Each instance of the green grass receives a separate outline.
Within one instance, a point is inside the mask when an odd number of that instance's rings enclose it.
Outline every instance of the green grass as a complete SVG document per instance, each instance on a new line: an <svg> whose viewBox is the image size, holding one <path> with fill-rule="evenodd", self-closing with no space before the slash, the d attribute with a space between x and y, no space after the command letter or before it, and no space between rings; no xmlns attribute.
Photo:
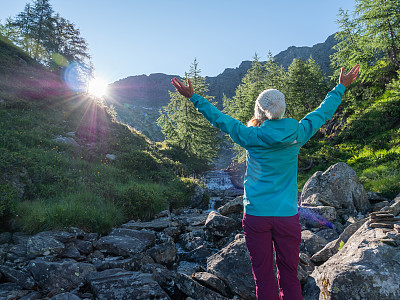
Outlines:
<svg viewBox="0 0 400 300"><path fill-rule="evenodd" d="M182 163L169 157L155 144L150 143L144 136L113 120L103 105L81 95L37 99L21 98L12 94L5 97L0 106L0 175L0 213L4 227L10 218L14 219L21 230L32 232L48 229L75 226L91 231L105 232L113 227L132 219L147 220L160 211L169 208L174 208L187 204L194 187L200 183L195 180L182 177L182 170L187 170ZM82 145L78 147L54 141L57 136L67 137L70 132L75 132L74 139ZM105 156L113 153L116 158L113 162ZM191 172L185 171L184 177Z"/></svg>
<svg viewBox="0 0 400 300"><path fill-rule="evenodd" d="M400 86L393 85L392 89L385 92L378 98L366 109L353 114L349 117L343 130L333 139L321 141L312 140L301 150L300 155L301 160L307 162L313 159L315 163L313 168L305 172L299 171L299 178L298 185L300 191L305 183L312 174L317 171L324 171L331 165L338 162L346 162L355 170L360 181L364 186L366 190L377 192L386 197L391 198L395 197L400 191L400 143Z"/></svg>

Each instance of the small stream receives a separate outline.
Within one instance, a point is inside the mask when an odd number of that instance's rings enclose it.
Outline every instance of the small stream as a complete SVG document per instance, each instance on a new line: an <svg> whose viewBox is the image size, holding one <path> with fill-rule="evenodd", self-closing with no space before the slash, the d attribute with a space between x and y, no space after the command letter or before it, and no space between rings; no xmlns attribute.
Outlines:
<svg viewBox="0 0 400 300"><path fill-rule="evenodd" d="M208 172L203 176L202 180L204 184L205 184L212 195L210 198L207 212L211 211L216 210L215 206L217 202L223 201L224 196L224 192L229 189L235 189L235 187L232 183L228 171L224 170L215 170Z"/></svg>
<svg viewBox="0 0 400 300"><path fill-rule="evenodd" d="M216 191L223 191L231 188L235 188L231 181L228 171L224 170L215 170L206 173L203 178L203 181L209 190Z"/></svg>

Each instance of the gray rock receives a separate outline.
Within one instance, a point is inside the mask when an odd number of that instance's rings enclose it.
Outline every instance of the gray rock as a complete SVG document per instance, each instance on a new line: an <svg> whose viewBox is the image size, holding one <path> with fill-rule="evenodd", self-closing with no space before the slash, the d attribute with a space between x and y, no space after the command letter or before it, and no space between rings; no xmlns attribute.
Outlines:
<svg viewBox="0 0 400 300"><path fill-rule="evenodd" d="M207 218L207 215L202 213L201 211L196 209L192 209L192 210L183 211L183 212L173 218L173 219L177 224L177 225L181 227L190 226L199 226L204 225Z"/></svg>
<svg viewBox="0 0 400 300"><path fill-rule="evenodd" d="M142 266L140 270L144 273L150 273L152 276L153 280L155 280L162 288L170 294L174 294L174 286L175 282L174 282L176 274L175 274L162 265L154 263L155 264L146 264Z"/></svg>
<svg viewBox="0 0 400 300"><path fill-rule="evenodd" d="M19 299L20 300L36 300L43 299L43 297L40 293L35 291L36 292L31 292Z"/></svg>
<svg viewBox="0 0 400 300"><path fill-rule="evenodd" d="M323 248L314 254L311 258L311 259L314 263L318 263L325 262L339 250L341 243L346 243L349 238L368 220L366 218L358 221L352 224L345 228L345 229L339 237L335 240L329 243Z"/></svg>
<svg viewBox="0 0 400 300"><path fill-rule="evenodd" d="M53 139L54 142L59 143L70 145L75 146L73 147L78 147L80 146L73 137L64 137L60 135Z"/></svg>
<svg viewBox="0 0 400 300"><path fill-rule="evenodd" d="M153 299L164 299L162 300L170 299L168 295L162 289L157 282L152 279L152 275L140 272L132 272L120 269L111 269L100 272L93 273L88 276L87 279L96 299L101 300L114 300Z"/></svg>
<svg viewBox="0 0 400 300"><path fill-rule="evenodd" d="M240 227L240 223L233 219L228 217L223 216L217 212L212 210L209 214L205 223L205 227L208 232L214 237L225 237L229 235L239 228Z"/></svg>
<svg viewBox="0 0 400 300"><path fill-rule="evenodd" d="M152 248L150 248L147 252L154 260L157 263L164 265L172 265L177 259L177 250L174 243L170 242L166 243L165 243L157 245Z"/></svg>
<svg viewBox="0 0 400 300"><path fill-rule="evenodd" d="M184 261L180 261L177 268L177 272L180 273L185 274L189 276L193 275L195 273L200 271L204 271L204 269L199 263Z"/></svg>
<svg viewBox="0 0 400 300"><path fill-rule="evenodd" d="M64 243L70 241L76 237L72 234L67 232L59 231L44 231L46 232L41 232L29 238L27 242L27 256L36 256L59 255L64 251L65 247Z"/></svg>
<svg viewBox="0 0 400 300"><path fill-rule="evenodd" d="M206 263L207 259L212 253L210 249L205 245L200 245L199 247L191 251L182 253L179 255L181 260L184 260L193 262Z"/></svg>
<svg viewBox="0 0 400 300"><path fill-rule="evenodd" d="M308 230L303 230L301 233L301 238L300 251L305 253L309 256L313 256L312 255L320 250L328 243L327 240Z"/></svg>
<svg viewBox="0 0 400 300"><path fill-rule="evenodd" d="M238 213L243 212L243 196L240 196L228 202L223 206L219 208L218 207L218 211L221 215L226 216L234 213Z"/></svg>
<svg viewBox="0 0 400 300"><path fill-rule="evenodd" d="M176 287L183 293L187 296L199 300L227 300L229 299L218 293L207 288L194 280L186 274L178 273L175 280Z"/></svg>
<svg viewBox="0 0 400 300"><path fill-rule="evenodd" d="M88 241L77 239L71 242L79 252L86 255L92 252L93 250L93 245L91 241Z"/></svg>
<svg viewBox="0 0 400 300"><path fill-rule="evenodd" d="M179 237L179 241L186 250L191 251L192 251L203 245L205 241L205 236L204 231L202 236L195 235L195 232L191 231L180 235Z"/></svg>
<svg viewBox="0 0 400 300"><path fill-rule="evenodd" d="M0 271L8 281L18 284L23 288L26 289L33 289L35 285L34 279L27 273L23 271L18 270L2 265L0 265Z"/></svg>
<svg viewBox="0 0 400 300"><path fill-rule="evenodd" d="M200 186L196 186L194 189L193 193L190 198L189 205L191 208L195 208L201 205L203 201L204 192L204 188Z"/></svg>
<svg viewBox="0 0 400 300"><path fill-rule="evenodd" d="M304 253L300 252L299 257L299 265L307 274L311 274L315 267L314 263L313 263L308 255Z"/></svg>
<svg viewBox="0 0 400 300"><path fill-rule="evenodd" d="M4 300L15 299L19 299L23 297L29 293L29 291L25 290L21 290L21 288L19 284L13 283L8 282L6 283L0 283L0 299Z"/></svg>
<svg viewBox="0 0 400 300"><path fill-rule="evenodd" d="M68 245L60 255L61 257L66 258L71 258L78 259L82 258L81 254L78 250L74 245Z"/></svg>
<svg viewBox="0 0 400 300"><path fill-rule="evenodd" d="M365 223L352 235L343 248L322 265L314 270L311 276L315 279L316 285L322 290L318 299L324 299L323 292L330 294L330 299L334 300L339 299L400 299L400 252L398 247L394 247L381 242L386 236L383 230L379 229L372 229Z"/></svg>
<svg viewBox="0 0 400 300"><path fill-rule="evenodd" d="M82 299L80 298L74 294L69 292L65 293L58 294L50 298L49 300L78 300Z"/></svg>
<svg viewBox="0 0 400 300"><path fill-rule="evenodd" d="M118 228L111 231L110 235L100 238L94 245L96 249L102 250L106 250L108 253L116 255L129 256L137 254L144 251L153 245L155 240L155 234L151 232L142 230L144 231L135 230L124 228Z"/></svg>
<svg viewBox="0 0 400 300"><path fill-rule="evenodd" d="M339 235L335 229L327 228L325 228L320 230L316 232L315 233L315 234L323 238L328 242L330 242L337 239L339 236Z"/></svg>
<svg viewBox="0 0 400 300"><path fill-rule="evenodd" d="M0 245L7 244L11 242L12 237L12 233L8 232L3 232L5 233L0 233Z"/></svg>
<svg viewBox="0 0 400 300"><path fill-rule="evenodd" d="M83 285L85 276L92 272L96 271L95 267L91 264L83 263L79 263L71 259L67 259L56 262L50 262L40 259L35 259L30 262L28 266L28 270L32 275L35 281L39 287L45 290L62 289L66 291L71 291Z"/></svg>
<svg viewBox="0 0 400 300"><path fill-rule="evenodd" d="M117 268L126 270L130 271L133 270L134 262L132 258L125 259L121 259L121 257L112 257L102 260L94 260L92 264L96 267L97 271L103 271L109 269L113 269Z"/></svg>
<svg viewBox="0 0 400 300"><path fill-rule="evenodd" d="M216 276L210 273L204 272L198 272L194 274L193 274L192 278L197 281L201 284L213 290L217 291L221 294L226 297L229 297L230 292L226 284L220 279Z"/></svg>
<svg viewBox="0 0 400 300"><path fill-rule="evenodd" d="M250 258L245 242L244 235L238 235L236 239L227 246L207 259L207 272L215 275L226 283L232 292L238 295L244 299L255 299L255 285L252 273Z"/></svg>
<svg viewBox="0 0 400 300"><path fill-rule="evenodd" d="M300 222L305 224L307 228L308 227L327 227L332 228L334 227L332 223L337 217L335 208L330 206L305 206L301 205L297 208L299 209Z"/></svg>
<svg viewBox="0 0 400 300"><path fill-rule="evenodd" d="M359 181L354 170L346 164L341 162L330 167L324 172L317 172L306 182L301 195L301 203L305 203L317 206L332 206L341 211L339 212L350 214L357 214L358 211L364 213L371 207L365 191L362 185ZM314 195L320 195L317 197Z"/></svg>
<svg viewBox="0 0 400 300"><path fill-rule="evenodd" d="M396 196L394 200L392 201L390 206L382 208L382 211L387 211L391 213L395 216L397 216L400 212L400 195Z"/></svg>
<svg viewBox="0 0 400 300"><path fill-rule="evenodd" d="M140 230L141 229L145 229L157 231L161 231L166 228L173 226L176 226L176 224L172 222L170 217L166 217L162 218L156 219L155 220L147 222L139 222L131 221L122 225L121 227L123 228Z"/></svg>

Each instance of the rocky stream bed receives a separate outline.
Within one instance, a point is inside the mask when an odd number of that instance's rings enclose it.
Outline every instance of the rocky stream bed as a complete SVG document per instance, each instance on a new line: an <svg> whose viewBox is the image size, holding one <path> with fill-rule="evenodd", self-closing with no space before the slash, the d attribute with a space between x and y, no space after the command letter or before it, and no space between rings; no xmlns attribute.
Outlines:
<svg viewBox="0 0 400 300"><path fill-rule="evenodd" d="M108 235L86 232L78 228L68 228L63 231L47 231L32 235L16 232L0 233L0 299L50 299L54 300L85 299L225 299L255 299L255 288L248 254L241 228L241 221L243 208L241 190L235 188L228 183L212 186L209 181L211 207L201 201L203 191L199 189L192 199L191 206L184 209L162 212L149 222L134 220L113 229ZM366 192L350 167L343 163L339 163L322 172L315 173L306 184L299 199L302 230L301 254L298 270L305 300L322 299L400 299L400 195L394 199L385 199L376 194Z"/></svg>

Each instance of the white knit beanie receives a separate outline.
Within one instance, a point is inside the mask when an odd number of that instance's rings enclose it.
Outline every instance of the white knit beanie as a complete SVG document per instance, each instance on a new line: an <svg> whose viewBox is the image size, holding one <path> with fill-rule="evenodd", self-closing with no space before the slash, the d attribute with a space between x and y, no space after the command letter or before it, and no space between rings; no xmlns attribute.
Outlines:
<svg viewBox="0 0 400 300"><path fill-rule="evenodd" d="M255 118L259 120L263 121L268 118L269 119L281 119L285 112L286 107L285 98L284 94L278 90L274 89L268 89L261 92L256 101L255 106Z"/></svg>

